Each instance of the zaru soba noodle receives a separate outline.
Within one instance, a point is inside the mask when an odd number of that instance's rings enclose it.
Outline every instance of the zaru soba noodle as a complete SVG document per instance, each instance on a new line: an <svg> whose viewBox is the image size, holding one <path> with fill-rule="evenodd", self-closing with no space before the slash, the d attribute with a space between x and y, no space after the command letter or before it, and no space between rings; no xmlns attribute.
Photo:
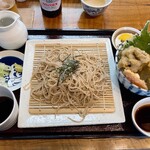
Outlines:
<svg viewBox="0 0 150 150"><path fill-rule="evenodd" d="M73 46L67 46L59 45L49 49L45 50L44 55L37 66L34 68L32 77L30 85L31 85L31 98L38 101L42 101L53 107L58 113L61 108L68 107L71 109L76 109L79 115L83 120L90 110L99 99L100 101L100 95L102 98L104 84L106 79L107 75L105 71L105 67L100 57L100 53L95 55L91 53L87 53L73 49Z"/></svg>

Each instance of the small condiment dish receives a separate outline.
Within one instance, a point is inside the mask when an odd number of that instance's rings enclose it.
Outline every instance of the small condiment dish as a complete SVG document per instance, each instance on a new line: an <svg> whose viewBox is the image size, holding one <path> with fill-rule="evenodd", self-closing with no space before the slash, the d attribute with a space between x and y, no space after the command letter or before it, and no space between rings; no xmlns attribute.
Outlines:
<svg viewBox="0 0 150 150"><path fill-rule="evenodd" d="M112 40L112 43L116 50L117 49L119 48L119 45L117 41L116 40L118 39L119 35L124 34L134 34L132 35L138 34L139 36L140 32L138 29L131 27L122 27L118 29L113 33L111 40Z"/></svg>
<svg viewBox="0 0 150 150"><path fill-rule="evenodd" d="M7 88L3 86L0 86L0 131L8 130L9 129L17 122L18 112L18 104L16 99L15 96L12 91Z"/></svg>
<svg viewBox="0 0 150 150"><path fill-rule="evenodd" d="M84 10L87 14L94 17L99 15L103 13L107 7L111 4L112 0L105 0L105 3L102 5L92 5L88 3L84 0L81 0L81 3Z"/></svg>
<svg viewBox="0 0 150 150"><path fill-rule="evenodd" d="M135 126L142 134L147 136L150 137L150 122L149 118L150 118L149 116L150 114L148 114L144 113L148 111L149 113L150 111L150 97L146 97L148 98L144 98L137 102L134 106L132 110L132 119L133 123ZM146 108L144 111L144 107L145 108L147 107L147 111ZM148 127L148 131L146 130ZM146 121L147 119L148 121L148 122Z"/></svg>
<svg viewBox="0 0 150 150"><path fill-rule="evenodd" d="M8 88L12 91L14 91L20 88L21 87L22 75L22 70L21 70L20 71L16 68L20 68L19 66L21 66L21 68L22 69L23 69L23 64L24 54L18 51L14 50L4 50L0 51L0 68L1 74L0 85L2 85ZM7 68L7 69L4 68L8 67Z"/></svg>

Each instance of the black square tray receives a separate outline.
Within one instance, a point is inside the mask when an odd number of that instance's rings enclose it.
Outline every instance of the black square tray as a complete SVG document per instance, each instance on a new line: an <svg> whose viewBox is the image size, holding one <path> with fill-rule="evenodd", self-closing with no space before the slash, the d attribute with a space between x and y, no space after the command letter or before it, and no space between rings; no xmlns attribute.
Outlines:
<svg viewBox="0 0 150 150"><path fill-rule="evenodd" d="M21 129L17 128L17 123L10 129L6 131L1 131L0 134L0 139L22 139L49 138L91 138L112 137L133 137L133 136L141 138L146 136L141 135L134 126L132 122L131 115L132 108L135 103L139 100L143 98L142 96L139 96L127 90L120 84L121 93L122 97L125 114L126 121L125 123L100 125L77 126L61 127L55 127L37 128L33 128ZM80 29L74 30L66 30L49 29L47 30L28 30L28 38L29 40L34 39L56 39L77 38L110 38L110 40L112 35L114 31L115 30L84 30ZM16 90L18 91L14 91L19 104L19 102L20 90ZM23 48L18 49L18 51L24 52L25 46L21 47ZM112 45L114 56L116 51ZM4 49L0 48L0 51Z"/></svg>

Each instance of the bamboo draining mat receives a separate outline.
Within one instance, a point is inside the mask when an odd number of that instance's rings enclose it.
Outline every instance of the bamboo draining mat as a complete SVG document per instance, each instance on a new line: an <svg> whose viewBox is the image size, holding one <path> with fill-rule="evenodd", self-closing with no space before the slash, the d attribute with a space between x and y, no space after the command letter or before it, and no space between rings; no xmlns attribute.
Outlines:
<svg viewBox="0 0 150 150"><path fill-rule="evenodd" d="M84 44L72 43L71 45L72 49L74 49L78 51L81 51L90 55L100 55L100 57L105 65L105 70L108 75L107 79L106 80L104 88L103 93L100 100L96 102L96 104L90 109L90 113L110 113L115 111L114 101L113 96L111 83L110 76L108 60L106 46L106 44L101 42L102 43L88 43ZM56 114L56 111L58 114L73 114L78 112L74 109L70 109L69 107L61 108L58 112L57 111L57 109L52 108L52 106L42 101L36 101L30 97L29 106L29 113L32 114ZM44 49L48 50L49 49L53 48L54 46L58 46L58 43L42 44L42 43L40 44L36 44L35 47L35 52L34 57L33 68L37 67L38 63L39 63L41 58L44 54ZM69 46L70 48L70 43L66 44L66 43L64 44L60 43L64 46ZM81 110L83 109L85 109L80 106L77 107Z"/></svg>

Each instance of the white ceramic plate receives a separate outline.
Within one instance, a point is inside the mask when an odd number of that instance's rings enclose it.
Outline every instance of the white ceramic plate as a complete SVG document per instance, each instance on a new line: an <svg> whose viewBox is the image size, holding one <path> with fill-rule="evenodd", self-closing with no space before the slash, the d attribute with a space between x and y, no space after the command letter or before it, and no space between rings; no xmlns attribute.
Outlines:
<svg viewBox="0 0 150 150"><path fill-rule="evenodd" d="M125 119L123 107L121 95L116 74L116 68L112 51L112 49L110 41L108 38L98 38L92 39L94 38L90 38L88 39L67 39L47 40L33 40L27 41L26 45L24 63L24 67L22 81L19 110L18 123L18 127L21 128L26 128L43 127L62 126L83 125L101 124L105 124L118 123L125 122ZM29 113L29 108L30 90L26 90L23 88L26 84L30 82L30 79L32 75L33 65L34 55L35 45L39 43L48 44L52 42L56 42L59 43L64 42L68 43L69 42L85 43L97 42L97 43L101 42L106 43L106 47L108 56L108 60L110 68L110 73L112 84L113 94L115 106L115 111L112 113L102 113L88 114L84 120L85 121L83 121L79 123L73 122L67 118L70 117L76 120L80 119L78 114L60 114L55 117L55 115L53 114L41 115L33 115Z"/></svg>
<svg viewBox="0 0 150 150"><path fill-rule="evenodd" d="M15 63L22 65L23 65L24 54L15 50L4 50L0 52L0 63L5 63L5 64L10 66ZM14 77L13 81L10 80L12 79L8 78L7 82L4 86L8 87L11 91L14 91L20 88L21 86L22 76L22 72L20 75L19 73L19 77L17 74L18 78L17 79L15 78ZM7 84L11 82L14 82L10 84L9 85ZM3 80L3 78L0 79ZM5 77L4 80L6 80ZM0 84L2 84L1 82Z"/></svg>

